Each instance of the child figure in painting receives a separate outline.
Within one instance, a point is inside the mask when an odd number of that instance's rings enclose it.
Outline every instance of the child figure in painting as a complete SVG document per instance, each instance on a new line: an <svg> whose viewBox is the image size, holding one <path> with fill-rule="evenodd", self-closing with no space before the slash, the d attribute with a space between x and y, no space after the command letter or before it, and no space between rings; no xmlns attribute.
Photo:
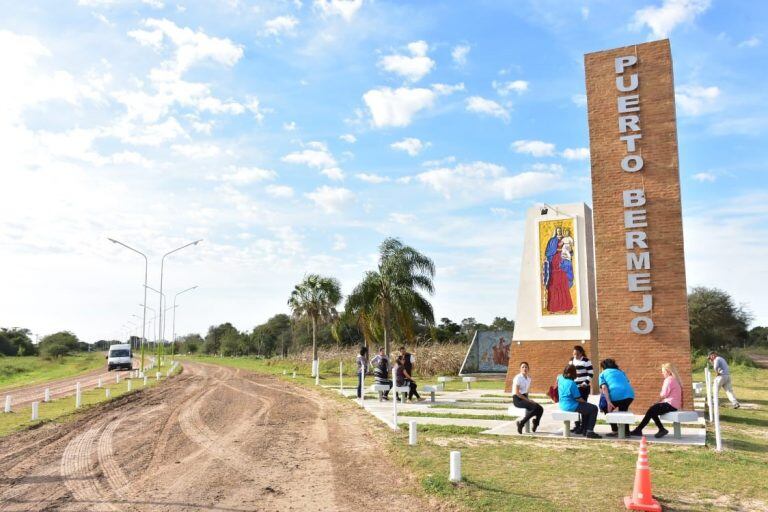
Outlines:
<svg viewBox="0 0 768 512"><path fill-rule="evenodd" d="M573 252L574 240L571 236L569 229L565 229L562 240L562 248L561 255L562 259L570 261L572 260Z"/></svg>

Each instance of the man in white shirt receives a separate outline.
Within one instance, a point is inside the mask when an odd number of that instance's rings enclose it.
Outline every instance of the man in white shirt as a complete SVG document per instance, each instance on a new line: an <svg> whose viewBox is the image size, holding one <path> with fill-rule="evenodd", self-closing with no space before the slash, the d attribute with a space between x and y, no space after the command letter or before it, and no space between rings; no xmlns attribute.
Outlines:
<svg viewBox="0 0 768 512"><path fill-rule="evenodd" d="M715 351L710 351L708 359L712 363L715 374L715 377L713 385L713 394L715 399L718 399L719 390L721 387L725 389L726 394L734 409L738 409L740 405L733 392L729 368L726 360Z"/></svg>

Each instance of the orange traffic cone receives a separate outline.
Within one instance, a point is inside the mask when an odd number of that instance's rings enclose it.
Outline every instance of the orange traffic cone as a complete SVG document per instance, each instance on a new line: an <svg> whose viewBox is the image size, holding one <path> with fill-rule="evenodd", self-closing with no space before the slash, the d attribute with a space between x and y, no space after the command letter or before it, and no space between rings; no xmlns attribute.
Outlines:
<svg viewBox="0 0 768 512"><path fill-rule="evenodd" d="M651 489L650 472L646 437L642 437L636 467L636 474L632 496L625 496L624 501L626 509L631 510L658 512L662 510L658 501L653 498Z"/></svg>

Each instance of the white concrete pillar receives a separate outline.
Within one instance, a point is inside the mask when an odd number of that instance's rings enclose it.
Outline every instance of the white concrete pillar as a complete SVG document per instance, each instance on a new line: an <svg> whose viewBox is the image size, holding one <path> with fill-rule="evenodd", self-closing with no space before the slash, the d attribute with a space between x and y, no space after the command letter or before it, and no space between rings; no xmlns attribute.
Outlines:
<svg viewBox="0 0 768 512"><path fill-rule="evenodd" d="M707 393L706 396L709 421L711 422L714 420L713 409L713 394L717 395L712 388L712 384L713 384L710 370L707 365L705 368L705 385Z"/></svg>
<svg viewBox="0 0 768 512"><path fill-rule="evenodd" d="M143 386L145 386L146 387L148 383L148 378L145 374L143 377Z"/></svg>
<svg viewBox="0 0 768 512"><path fill-rule="evenodd" d="M115 375L115 383L118 384L120 383L120 375L121 374L117 373Z"/></svg>
<svg viewBox="0 0 768 512"><path fill-rule="evenodd" d="M102 379L100 376L97 381L97 386L95 386L99 389L102 388Z"/></svg>
<svg viewBox="0 0 768 512"><path fill-rule="evenodd" d="M46 402L46 403L51 401L50 390L50 388L45 388L44 395L44 402Z"/></svg>
<svg viewBox="0 0 768 512"><path fill-rule="evenodd" d="M161 374L162 376L161 372L156 372L156 379L158 382L161 378Z"/></svg>
<svg viewBox="0 0 768 512"><path fill-rule="evenodd" d="M409 445L414 447L417 443L417 422L414 420L410 420L409 423Z"/></svg>
<svg viewBox="0 0 768 512"><path fill-rule="evenodd" d="M714 420L715 434L716 448L715 448L717 452L721 452L723 450L722 443L722 439L720 421L719 398L716 394L713 398Z"/></svg>
<svg viewBox="0 0 768 512"><path fill-rule="evenodd" d="M132 391L132 380L128 380L127 383L127 391L130 392Z"/></svg>
<svg viewBox="0 0 768 512"><path fill-rule="evenodd" d="M460 482L462 478L461 477L461 451L450 451L450 467L449 480L452 482Z"/></svg>
<svg viewBox="0 0 768 512"><path fill-rule="evenodd" d="M296 376L296 371L293 371L292 375L292 379L293 377L295 380Z"/></svg>
<svg viewBox="0 0 768 512"><path fill-rule="evenodd" d="M344 362L340 361L339 370L339 389L340 393L343 393L343 363Z"/></svg>
<svg viewBox="0 0 768 512"><path fill-rule="evenodd" d="M81 386L80 382L76 382L75 395L75 407L80 409L82 402Z"/></svg>
<svg viewBox="0 0 768 512"><path fill-rule="evenodd" d="M12 409L12 396L10 395L6 395L4 409L4 413L10 413Z"/></svg>
<svg viewBox="0 0 768 512"><path fill-rule="evenodd" d="M36 401L32 402L31 421L35 421L39 419L39 402Z"/></svg>
<svg viewBox="0 0 768 512"><path fill-rule="evenodd" d="M111 397L111 392L110 388L105 388L105 395L106 399L110 399Z"/></svg>
<svg viewBox="0 0 768 512"><path fill-rule="evenodd" d="M395 397L393 397L393 430L399 430L397 419L397 393L395 393ZM393 367L392 374L392 378L393 388L397 388L396 372Z"/></svg>

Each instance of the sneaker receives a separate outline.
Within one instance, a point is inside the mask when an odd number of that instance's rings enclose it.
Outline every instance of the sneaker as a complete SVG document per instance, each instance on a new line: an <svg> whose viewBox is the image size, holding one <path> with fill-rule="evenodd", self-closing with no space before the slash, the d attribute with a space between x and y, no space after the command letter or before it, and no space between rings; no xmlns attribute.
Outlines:
<svg viewBox="0 0 768 512"><path fill-rule="evenodd" d="M522 422L521 421L517 421L514 423L516 423L518 434L522 435L524 426Z"/></svg>
<svg viewBox="0 0 768 512"><path fill-rule="evenodd" d="M539 425L539 421L536 419L534 419L532 423L532 432L536 432Z"/></svg>
<svg viewBox="0 0 768 512"><path fill-rule="evenodd" d="M603 437L593 431L589 431L584 434L584 437L591 439L600 439Z"/></svg>
<svg viewBox="0 0 768 512"><path fill-rule="evenodd" d="M661 438L667 435L668 434L668 430L664 429L660 429L654 436L656 438Z"/></svg>
<svg viewBox="0 0 768 512"><path fill-rule="evenodd" d="M634 429L628 432L629 436L640 437L644 436L643 435L642 431L639 431Z"/></svg>
<svg viewBox="0 0 768 512"><path fill-rule="evenodd" d="M734 409L738 409L740 408L740 404L738 403L736 403L733 407Z"/></svg>

